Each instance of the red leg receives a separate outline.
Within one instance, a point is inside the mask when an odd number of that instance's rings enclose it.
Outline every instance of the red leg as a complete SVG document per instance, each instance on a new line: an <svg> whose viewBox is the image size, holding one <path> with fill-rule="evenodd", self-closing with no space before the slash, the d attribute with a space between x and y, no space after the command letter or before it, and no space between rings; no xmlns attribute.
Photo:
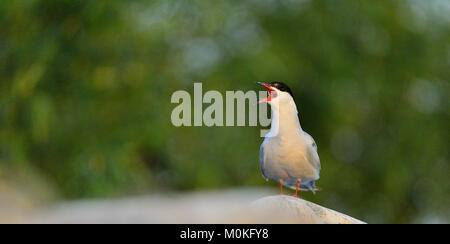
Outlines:
<svg viewBox="0 0 450 244"><path fill-rule="evenodd" d="M300 187L300 182L302 181L298 180L297 183L296 192L294 196L294 197L299 197L297 198L301 199L300 196L298 196L298 192Z"/></svg>
<svg viewBox="0 0 450 244"><path fill-rule="evenodd" d="M280 185L280 195L284 195L283 192L283 181L281 180L279 181Z"/></svg>

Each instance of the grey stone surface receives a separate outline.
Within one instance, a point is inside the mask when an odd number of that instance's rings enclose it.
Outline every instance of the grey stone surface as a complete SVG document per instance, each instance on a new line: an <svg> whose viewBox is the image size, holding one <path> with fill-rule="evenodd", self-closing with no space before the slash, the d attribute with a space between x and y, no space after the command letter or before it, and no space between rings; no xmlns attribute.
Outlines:
<svg viewBox="0 0 450 244"><path fill-rule="evenodd" d="M17 223L342 223L346 224L353 223L364 223L353 218L307 201L288 196L269 196L272 192L262 189L238 189L232 190L145 196L120 199L97 199L58 203L35 209L31 211L19 211L7 216L0 214L0 223L12 222Z"/></svg>
<svg viewBox="0 0 450 244"><path fill-rule="evenodd" d="M263 223L288 223L311 224L364 224L364 222L338 212L304 200L285 195L283 196L271 196L262 198L252 203L250 208L256 222Z"/></svg>

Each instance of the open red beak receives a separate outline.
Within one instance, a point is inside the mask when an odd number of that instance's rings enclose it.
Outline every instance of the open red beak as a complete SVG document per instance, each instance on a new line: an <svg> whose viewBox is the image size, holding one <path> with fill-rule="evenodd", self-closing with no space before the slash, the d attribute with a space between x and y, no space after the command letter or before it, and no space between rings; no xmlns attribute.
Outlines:
<svg viewBox="0 0 450 244"><path fill-rule="evenodd" d="M276 92L275 89L274 89L267 84L265 83L259 82L255 82L258 84L264 87L265 87L269 94L270 95L266 98L262 99L258 102L259 104L262 103L267 103L271 101L272 99L272 93L275 93Z"/></svg>

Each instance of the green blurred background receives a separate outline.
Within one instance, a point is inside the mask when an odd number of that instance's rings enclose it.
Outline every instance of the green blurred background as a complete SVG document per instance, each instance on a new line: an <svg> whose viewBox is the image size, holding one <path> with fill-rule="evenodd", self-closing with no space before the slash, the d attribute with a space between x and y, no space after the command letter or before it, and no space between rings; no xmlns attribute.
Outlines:
<svg viewBox="0 0 450 244"><path fill-rule="evenodd" d="M371 223L450 222L449 151L450 2L445 0L415 1L254 0L250 1L88 1L18 0L0 2L0 188L27 194L41 204L62 200L105 197L110 198L175 191L191 191L240 187L270 187L277 191L277 182L264 182L258 167L259 147L262 141L258 127L174 127L170 121L171 110L177 106L170 103L171 94L178 89L193 92L193 82L202 82L204 90L217 90L224 94L226 90L261 90L253 81L284 81L294 90L303 129L315 137L323 167L318 185L325 189L318 194L304 193L304 198Z"/></svg>

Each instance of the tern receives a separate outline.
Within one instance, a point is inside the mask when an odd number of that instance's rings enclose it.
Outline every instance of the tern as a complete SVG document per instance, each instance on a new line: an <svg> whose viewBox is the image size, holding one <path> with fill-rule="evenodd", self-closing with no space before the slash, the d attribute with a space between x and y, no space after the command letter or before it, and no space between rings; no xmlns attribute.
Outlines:
<svg viewBox="0 0 450 244"><path fill-rule="evenodd" d="M316 187L315 183L319 178L321 167L317 149L317 145L314 140L309 134L302 130L298 116L298 112L292 91L287 85L281 82L272 82L268 84L260 82L256 83L266 88L268 92L268 97L261 100L259 103L267 103L271 106L272 116L271 128L269 132L266 136L260 148L259 161L260 169L263 176L266 180L272 179L279 182L281 195L283 195L283 185L296 190L294 197L299 197L298 191L311 191L315 194L320 188Z"/></svg>

